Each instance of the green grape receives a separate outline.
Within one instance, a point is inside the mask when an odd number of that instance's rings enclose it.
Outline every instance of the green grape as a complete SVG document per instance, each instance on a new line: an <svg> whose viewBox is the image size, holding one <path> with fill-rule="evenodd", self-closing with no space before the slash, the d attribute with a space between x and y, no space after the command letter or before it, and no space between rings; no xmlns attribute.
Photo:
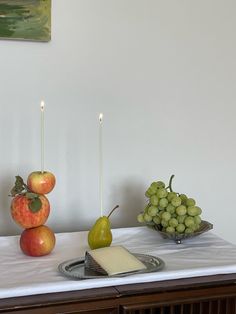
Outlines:
<svg viewBox="0 0 236 314"><path fill-rule="evenodd" d="M200 207L196 206L195 207L197 210L197 215L201 215L202 213L202 209Z"/></svg>
<svg viewBox="0 0 236 314"><path fill-rule="evenodd" d="M158 188L158 183L156 182L152 182L150 186L151 188L155 189L155 192Z"/></svg>
<svg viewBox="0 0 236 314"><path fill-rule="evenodd" d="M171 203L173 206L177 207L181 205L181 198L177 196L176 196L172 198Z"/></svg>
<svg viewBox="0 0 236 314"><path fill-rule="evenodd" d="M186 205L189 206L194 206L196 203L194 199L192 198L188 198L186 201Z"/></svg>
<svg viewBox="0 0 236 314"><path fill-rule="evenodd" d="M149 203L144 209L143 213L140 213L137 217L138 222L143 223L143 222L150 223L161 226L162 230L167 229L167 232L171 233L175 232L182 233L192 233L197 230L198 230L201 224L201 218L200 216L202 212L201 208L197 206L195 200L192 198L188 198L186 194L179 194L175 192L169 192L166 190L171 190L171 187L167 189L165 187L165 183L161 181L153 181L150 185L145 194L149 199Z"/></svg>
<svg viewBox="0 0 236 314"><path fill-rule="evenodd" d="M177 215L182 216L183 216L187 213L187 209L186 206L182 205L181 205L177 207L175 211Z"/></svg>
<svg viewBox="0 0 236 314"><path fill-rule="evenodd" d="M137 220L139 223L143 223L144 222L144 218L142 213L141 213L137 216Z"/></svg>
<svg viewBox="0 0 236 314"><path fill-rule="evenodd" d="M164 220L167 221L171 219L171 214L168 212L163 212L161 217L163 221Z"/></svg>
<svg viewBox="0 0 236 314"><path fill-rule="evenodd" d="M150 207L149 203L144 209L144 212L148 212L148 208Z"/></svg>
<svg viewBox="0 0 236 314"><path fill-rule="evenodd" d="M187 212L189 216L197 216L198 214L198 208L194 206L191 206L187 208Z"/></svg>
<svg viewBox="0 0 236 314"><path fill-rule="evenodd" d="M179 233L183 233L185 229L185 225L182 223L178 224L178 226L176 227L176 231Z"/></svg>
<svg viewBox="0 0 236 314"><path fill-rule="evenodd" d="M197 224L193 224L195 225L191 228L195 231L197 231L198 230L200 226Z"/></svg>
<svg viewBox="0 0 236 314"><path fill-rule="evenodd" d="M159 206L162 208L163 208L167 207L168 203L168 200L165 198L161 198L159 202Z"/></svg>
<svg viewBox="0 0 236 314"><path fill-rule="evenodd" d="M158 225L161 223L161 220L159 216L155 216L153 219L153 222Z"/></svg>
<svg viewBox="0 0 236 314"><path fill-rule="evenodd" d="M194 226L195 223L193 217L187 216L184 222L184 223L186 226L187 227L192 228L190 227Z"/></svg>
<svg viewBox="0 0 236 314"><path fill-rule="evenodd" d="M180 194L179 197L181 198L181 202L182 204L186 204L186 200L188 199L186 195L184 194Z"/></svg>
<svg viewBox="0 0 236 314"><path fill-rule="evenodd" d="M161 181L157 181L156 184L157 184L157 188L161 189L159 188L165 188L165 183Z"/></svg>
<svg viewBox="0 0 236 314"><path fill-rule="evenodd" d="M168 204L167 208L166 206L166 211L170 213L170 214L174 214L175 212L175 208L172 204Z"/></svg>
<svg viewBox="0 0 236 314"><path fill-rule="evenodd" d="M164 227L168 227L168 222L167 221L162 219L161 221L161 225Z"/></svg>
<svg viewBox="0 0 236 314"><path fill-rule="evenodd" d="M151 195L148 190L145 192L145 196L148 198L152 197L151 196Z"/></svg>
<svg viewBox="0 0 236 314"><path fill-rule="evenodd" d="M158 189L156 193L159 199L160 198L165 198L166 197L168 193L166 189L165 188L162 188Z"/></svg>
<svg viewBox="0 0 236 314"><path fill-rule="evenodd" d="M150 206L148 209L148 215L152 217L156 216L156 215L158 212L158 208L154 206Z"/></svg>
<svg viewBox="0 0 236 314"><path fill-rule="evenodd" d="M161 210L160 212L158 208L158 212L156 216L161 217L162 214Z"/></svg>
<svg viewBox="0 0 236 314"><path fill-rule="evenodd" d="M169 226L173 227L173 228L177 227L178 223L178 220L175 218L171 218L168 222Z"/></svg>
<svg viewBox="0 0 236 314"><path fill-rule="evenodd" d="M197 224L200 225L201 223L201 217L197 215L197 216L194 217L194 221L196 225Z"/></svg>
<svg viewBox="0 0 236 314"><path fill-rule="evenodd" d="M188 215L185 215L181 216L177 216L177 221L178 219L179 224L183 224L185 220L185 219L187 216Z"/></svg>
<svg viewBox="0 0 236 314"><path fill-rule="evenodd" d="M171 226L167 226L169 227L166 227L166 232L169 233L175 233L175 228Z"/></svg>
<svg viewBox="0 0 236 314"><path fill-rule="evenodd" d="M153 195L157 192L157 188L156 188L152 186L151 185L148 189L148 191L149 191L151 195Z"/></svg>
<svg viewBox="0 0 236 314"><path fill-rule="evenodd" d="M190 234L194 233L194 230L192 228L188 227L185 229L185 234Z"/></svg>
<svg viewBox="0 0 236 314"><path fill-rule="evenodd" d="M146 196L150 198L150 197L156 193L156 189L150 186L145 193Z"/></svg>
<svg viewBox="0 0 236 314"><path fill-rule="evenodd" d="M150 203L155 206L159 205L158 204L159 199L158 199L157 195L153 194L155 195L152 195L150 199Z"/></svg>
<svg viewBox="0 0 236 314"><path fill-rule="evenodd" d="M151 217L148 213L144 213L143 217L145 222L147 222L147 223L152 221L152 215Z"/></svg>
<svg viewBox="0 0 236 314"><path fill-rule="evenodd" d="M167 198L169 202L175 197L178 195L174 192L168 192Z"/></svg>

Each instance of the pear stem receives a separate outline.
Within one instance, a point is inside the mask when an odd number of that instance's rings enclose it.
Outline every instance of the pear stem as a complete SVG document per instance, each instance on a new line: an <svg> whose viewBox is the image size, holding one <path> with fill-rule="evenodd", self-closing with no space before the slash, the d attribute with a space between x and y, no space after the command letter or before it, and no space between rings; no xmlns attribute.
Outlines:
<svg viewBox="0 0 236 314"><path fill-rule="evenodd" d="M114 211L116 209L120 206L118 205L116 205L111 211L107 217L109 218Z"/></svg>

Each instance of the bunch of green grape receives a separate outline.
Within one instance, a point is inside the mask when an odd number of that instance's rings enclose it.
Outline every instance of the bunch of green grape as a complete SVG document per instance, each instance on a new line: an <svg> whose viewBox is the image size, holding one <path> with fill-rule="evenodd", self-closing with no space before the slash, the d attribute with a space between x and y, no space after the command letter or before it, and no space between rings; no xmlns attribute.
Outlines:
<svg viewBox="0 0 236 314"><path fill-rule="evenodd" d="M198 230L202 221L200 216L202 212L201 208L197 206L195 200L186 196L185 194L180 194L176 192L173 192L171 184L174 177L174 175L172 175L169 182L169 185L166 187L164 182L160 181L153 182L147 190L145 194L148 199L148 204L143 211L137 217L138 222L156 226L158 230L166 232L172 234L176 233L179 234L190 234Z"/></svg>

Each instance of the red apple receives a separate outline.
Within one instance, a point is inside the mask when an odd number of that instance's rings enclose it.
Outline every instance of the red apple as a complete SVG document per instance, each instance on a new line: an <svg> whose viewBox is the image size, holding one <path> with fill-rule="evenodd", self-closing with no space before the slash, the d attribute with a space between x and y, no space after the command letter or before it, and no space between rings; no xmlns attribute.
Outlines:
<svg viewBox="0 0 236 314"><path fill-rule="evenodd" d="M26 229L30 228L37 227L44 224L46 221L49 215L50 211L50 205L48 200L45 195L40 195L39 198L41 202L41 207L36 211L35 212L31 210L29 206L32 201L32 200L28 198L24 195L18 195L13 198L11 205L11 213L12 217L15 221L18 224L22 227Z"/></svg>
<svg viewBox="0 0 236 314"><path fill-rule="evenodd" d="M24 230L21 235L20 240L20 247L24 254L37 257L37 256L41 256L49 254L53 249L55 245L56 239L54 234L52 230L48 227L44 225L38 227Z"/></svg>
<svg viewBox="0 0 236 314"><path fill-rule="evenodd" d="M54 175L50 172L46 171L43 172L39 171L34 171L36 172L32 172L28 177L27 181L27 185L30 190L35 193L42 194L48 194L54 188L56 180Z"/></svg>

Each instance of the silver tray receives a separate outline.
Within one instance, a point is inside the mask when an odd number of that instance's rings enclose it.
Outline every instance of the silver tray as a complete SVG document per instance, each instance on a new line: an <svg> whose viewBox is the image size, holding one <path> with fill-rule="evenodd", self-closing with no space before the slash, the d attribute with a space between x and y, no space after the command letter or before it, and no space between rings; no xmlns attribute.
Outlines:
<svg viewBox="0 0 236 314"><path fill-rule="evenodd" d="M196 231L190 234L185 234L173 233L173 234L161 231L159 227L159 225L153 225L152 228L153 228L165 239L169 239L174 241L178 244L182 244L182 240L192 238L200 235L212 229L213 229L213 224L212 224L207 221L205 221L203 220L200 225L200 228Z"/></svg>
<svg viewBox="0 0 236 314"><path fill-rule="evenodd" d="M135 256L142 262L144 263L147 268L143 270L126 273L119 274L111 276L101 274L97 272L91 270L87 268L85 268L84 257L82 258L75 259L66 261L60 264L58 267L59 272L65 276L70 278L73 279L91 279L100 278L123 277L131 275L138 274L154 272L161 270L164 266L164 262L160 258L149 255L141 254L132 254Z"/></svg>

